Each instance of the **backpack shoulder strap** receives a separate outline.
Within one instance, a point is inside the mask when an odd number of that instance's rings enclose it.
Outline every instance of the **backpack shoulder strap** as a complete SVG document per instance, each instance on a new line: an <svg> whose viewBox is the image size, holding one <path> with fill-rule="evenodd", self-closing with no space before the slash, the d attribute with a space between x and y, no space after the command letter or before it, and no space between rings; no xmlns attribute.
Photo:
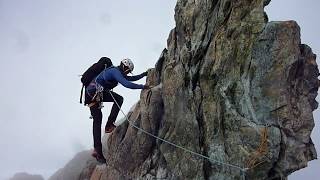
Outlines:
<svg viewBox="0 0 320 180"><path fill-rule="evenodd" d="M80 96L80 104L82 104L82 100L83 94L84 85L82 85Z"/></svg>
<svg viewBox="0 0 320 180"><path fill-rule="evenodd" d="M105 70L112 69L110 68L114 68L116 67L112 65L110 66L105 68Z"/></svg>

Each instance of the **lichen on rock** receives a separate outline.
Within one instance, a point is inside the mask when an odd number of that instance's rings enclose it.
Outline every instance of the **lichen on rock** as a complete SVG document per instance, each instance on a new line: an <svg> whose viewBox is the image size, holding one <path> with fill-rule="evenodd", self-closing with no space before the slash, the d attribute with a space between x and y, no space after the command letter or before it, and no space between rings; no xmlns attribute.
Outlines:
<svg viewBox="0 0 320 180"><path fill-rule="evenodd" d="M175 10L176 27L172 29L167 41L167 47L162 53L155 67L148 76L147 83L156 87L141 92L140 100L128 115L129 120L137 126L159 137L214 160L222 162L246 169L245 174L236 168L211 161L178 148L146 134L131 126L127 121L117 128L104 143L106 147L104 153L107 160L107 165L101 176L100 180L133 179L218 179L224 180L239 179L256 179L261 180L286 178L291 173L307 166L308 161L318 158L310 136L314 123L312 112L319 106L315 100L320 83L318 79L319 71L311 48L301 43L299 26L295 21L269 22L264 8L271 0L213 0L209 1L199 0L178 0Z"/></svg>
<svg viewBox="0 0 320 180"><path fill-rule="evenodd" d="M306 45L301 44L299 27L295 21L269 22L263 9L270 1L256 0L241 0L237 1L225 0L200 1L186 0L178 0L175 10L176 27L170 32L167 47L163 52L155 68L148 77L148 84L159 87L146 91L142 91L138 104L129 115L130 120L143 129L162 138L213 159L248 169L245 174L246 179L272 179L285 178L291 173L307 166L307 162L317 157L310 135L314 125L312 113L318 105L315 99L319 85L319 71L312 50ZM132 127L126 122L115 130L106 143L109 147L105 153L108 163L101 179L242 179L242 174L238 169L212 162L184 151L147 135Z"/></svg>

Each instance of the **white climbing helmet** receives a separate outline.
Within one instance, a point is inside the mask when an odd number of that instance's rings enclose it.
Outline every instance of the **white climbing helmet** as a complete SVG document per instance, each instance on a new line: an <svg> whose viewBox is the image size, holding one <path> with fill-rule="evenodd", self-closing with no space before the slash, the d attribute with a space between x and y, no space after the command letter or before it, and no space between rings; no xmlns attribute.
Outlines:
<svg viewBox="0 0 320 180"><path fill-rule="evenodd" d="M120 62L125 66L129 68L130 72L132 72L134 68L134 65L131 59L127 58L124 59Z"/></svg>

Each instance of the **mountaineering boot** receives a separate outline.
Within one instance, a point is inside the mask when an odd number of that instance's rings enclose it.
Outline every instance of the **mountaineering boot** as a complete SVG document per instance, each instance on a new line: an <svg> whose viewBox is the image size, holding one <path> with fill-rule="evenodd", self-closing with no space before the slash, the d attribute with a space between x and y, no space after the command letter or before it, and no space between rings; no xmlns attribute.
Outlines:
<svg viewBox="0 0 320 180"><path fill-rule="evenodd" d="M95 159L96 157L96 160L100 163L106 163L106 160L103 155L98 153L96 150L95 148L91 154Z"/></svg>
<svg viewBox="0 0 320 180"><path fill-rule="evenodd" d="M109 125L106 125L105 129L105 133L111 133L116 127L113 123Z"/></svg>
<svg viewBox="0 0 320 180"><path fill-rule="evenodd" d="M92 157L97 158L98 154L98 152L94 149L92 153L91 154Z"/></svg>
<svg viewBox="0 0 320 180"><path fill-rule="evenodd" d="M98 162L103 164L106 163L106 159L102 156L104 155L100 155L98 154L96 158L96 159Z"/></svg>

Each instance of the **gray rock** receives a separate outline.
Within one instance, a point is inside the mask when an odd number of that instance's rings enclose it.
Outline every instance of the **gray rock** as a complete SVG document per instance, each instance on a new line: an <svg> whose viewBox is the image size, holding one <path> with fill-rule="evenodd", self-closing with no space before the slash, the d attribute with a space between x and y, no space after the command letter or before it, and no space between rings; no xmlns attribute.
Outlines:
<svg viewBox="0 0 320 180"><path fill-rule="evenodd" d="M17 173L11 178L8 180L44 180L44 178L40 175L33 175L23 172L21 173Z"/></svg>
<svg viewBox="0 0 320 180"><path fill-rule="evenodd" d="M314 125L312 112L317 106L315 99L319 85L319 74L314 55L309 47L301 45L299 27L295 22L268 22L263 9L270 1L230 1L226 0L210 1L195 1L179 0L177 4L175 17L177 26L172 30L168 39L168 48L164 50L153 72L148 78L148 84L160 86L150 91L143 91L138 105L130 116L130 120L145 130L212 159L244 168L249 168L245 175L249 179L263 179L284 178L294 171L306 166L308 161L316 158L316 152L310 138L310 134ZM158 179L239 179L243 177L239 169L212 162L183 151L146 135L125 123L109 138L106 156L110 163L102 179L133 179L137 178ZM265 128L267 137L264 141L260 136ZM258 149L265 142L264 149Z"/></svg>
<svg viewBox="0 0 320 180"><path fill-rule="evenodd" d="M91 151L85 151L78 153L72 160L65 165L65 167L59 170L48 179L51 180L80 180L78 179L85 180L90 180L90 178L97 164L97 161L92 157L91 156Z"/></svg>
<svg viewBox="0 0 320 180"><path fill-rule="evenodd" d="M128 115L130 121L120 125L104 143L107 165L100 178L101 180L130 179L210 179L215 180L250 179L264 180L269 179L286 179L289 174L307 166L308 161L318 158L310 136L314 123L312 112L319 106L315 99L320 84L318 79L319 71L312 50L306 45L301 44L299 27L295 21L269 22L263 9L271 0L214 0L210 1L198 0L178 0L175 10L176 27L170 32L167 44L153 71L148 75L147 83L156 87L150 90L143 90L138 103ZM187 151L180 149L144 133L135 126L187 149ZM207 159L189 152L195 152L207 157Z"/></svg>

